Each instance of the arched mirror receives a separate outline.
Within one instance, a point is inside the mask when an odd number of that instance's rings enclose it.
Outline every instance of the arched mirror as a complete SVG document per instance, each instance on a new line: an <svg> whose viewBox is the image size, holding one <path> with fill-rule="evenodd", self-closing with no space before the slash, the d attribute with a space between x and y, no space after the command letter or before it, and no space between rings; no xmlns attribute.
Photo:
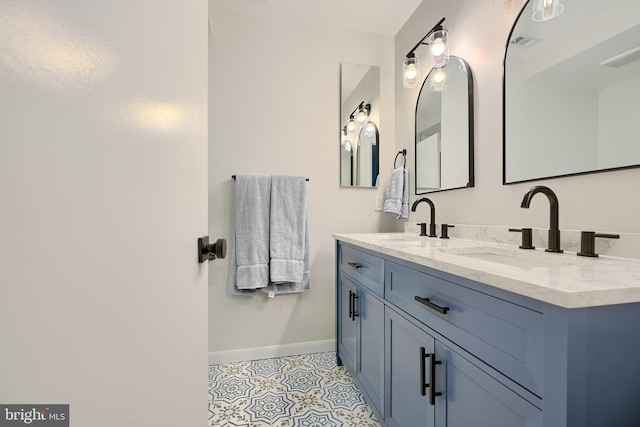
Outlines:
<svg viewBox="0 0 640 427"><path fill-rule="evenodd" d="M468 64L463 59L452 56L445 67L432 69L423 83L416 106L415 121L415 194L421 194L474 186L473 139L473 79Z"/></svg>
<svg viewBox="0 0 640 427"><path fill-rule="evenodd" d="M375 66L342 63L341 68L341 101L340 186L346 187L374 188L379 174L379 152L380 68ZM345 141L349 142L352 151L346 149ZM351 168L346 166L351 162Z"/></svg>
<svg viewBox="0 0 640 427"><path fill-rule="evenodd" d="M360 187L366 187L375 186L378 175L379 167L379 148L378 144L379 134L375 122L369 121L360 129L357 146L357 158L356 185Z"/></svg>
<svg viewBox="0 0 640 427"><path fill-rule="evenodd" d="M344 139L341 145L341 152L340 156L341 170L340 174L341 178L341 186L352 186L354 174L353 173L353 147L352 143L348 139Z"/></svg>
<svg viewBox="0 0 640 427"><path fill-rule="evenodd" d="M506 47L504 82L503 182L507 184L556 177L606 171L640 166L640 147L637 136L638 113L640 109L640 0L566 0L561 14L547 21L533 21L532 16L532 1L525 5L513 27Z"/></svg>

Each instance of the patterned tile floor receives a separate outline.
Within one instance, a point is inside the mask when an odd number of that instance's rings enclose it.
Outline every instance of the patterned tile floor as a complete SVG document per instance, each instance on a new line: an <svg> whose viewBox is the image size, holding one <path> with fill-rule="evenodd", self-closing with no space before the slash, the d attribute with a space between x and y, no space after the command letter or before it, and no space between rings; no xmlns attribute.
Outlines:
<svg viewBox="0 0 640 427"><path fill-rule="evenodd" d="M284 427L376 427L380 426L344 366L337 366L334 352L312 354L209 366L209 427L265 427L269 426Z"/></svg>

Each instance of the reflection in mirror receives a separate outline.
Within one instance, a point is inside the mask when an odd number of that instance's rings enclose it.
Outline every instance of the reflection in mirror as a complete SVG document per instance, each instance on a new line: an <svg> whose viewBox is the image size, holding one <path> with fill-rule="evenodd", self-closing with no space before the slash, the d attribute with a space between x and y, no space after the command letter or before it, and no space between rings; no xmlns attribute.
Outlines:
<svg viewBox="0 0 640 427"><path fill-rule="evenodd" d="M640 107L640 0L582 0L566 2L563 13L549 21L537 22L532 19L532 2L526 4L513 27L506 49L504 83L503 183L512 183L640 166L640 145L637 141L637 124Z"/></svg>
<svg viewBox="0 0 640 427"><path fill-rule="evenodd" d="M351 142L347 139L344 139L341 145L341 153L340 157L341 165L341 186L353 186L353 150Z"/></svg>
<svg viewBox="0 0 640 427"><path fill-rule="evenodd" d="M446 67L432 69L424 82L417 101L415 121L416 185L415 194L421 194L474 186L473 150L473 80L468 64L460 58L452 56Z"/></svg>
<svg viewBox="0 0 640 427"><path fill-rule="evenodd" d="M379 169L379 137L380 85L380 68L373 66L342 63L341 68L341 119L340 162L340 187L359 187L370 188L375 187Z"/></svg>
<svg viewBox="0 0 640 427"><path fill-rule="evenodd" d="M374 122L369 121L360 129L357 146L357 163L359 166L356 178L356 186L363 187L375 186L379 169L378 164L379 160L378 143L378 132L377 127Z"/></svg>

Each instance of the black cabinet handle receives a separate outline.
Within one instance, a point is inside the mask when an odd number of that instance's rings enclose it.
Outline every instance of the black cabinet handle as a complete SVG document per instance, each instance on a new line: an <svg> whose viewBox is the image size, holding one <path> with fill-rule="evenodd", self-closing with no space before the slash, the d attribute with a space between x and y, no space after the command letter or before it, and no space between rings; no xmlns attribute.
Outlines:
<svg viewBox="0 0 640 427"><path fill-rule="evenodd" d="M362 268L362 265L361 265L357 263L351 262L347 262L348 265L356 269L358 269Z"/></svg>
<svg viewBox="0 0 640 427"><path fill-rule="evenodd" d="M426 382L425 377L426 371L425 360L428 356L424 347L421 347L420 350L420 390L421 396L426 396L426 389L430 386Z"/></svg>
<svg viewBox="0 0 640 427"><path fill-rule="evenodd" d="M359 315L356 310L356 300L360 298L359 297L354 291L353 296L353 304L352 319L355 323L356 319L356 317L360 316Z"/></svg>
<svg viewBox="0 0 640 427"><path fill-rule="evenodd" d="M350 289L349 291L349 318L352 319L353 313L353 293Z"/></svg>
<svg viewBox="0 0 640 427"><path fill-rule="evenodd" d="M430 373L429 396L429 401L430 405L435 406L435 397L441 396L443 394L440 392L435 392L435 366L443 363L435 360L435 355L436 354L432 353L425 356L430 358Z"/></svg>
<svg viewBox="0 0 640 427"><path fill-rule="evenodd" d="M430 302L429 298L422 298L418 296L415 296L414 299L418 302L442 314L446 314L448 312L449 308L450 307L445 307L439 306L431 302Z"/></svg>

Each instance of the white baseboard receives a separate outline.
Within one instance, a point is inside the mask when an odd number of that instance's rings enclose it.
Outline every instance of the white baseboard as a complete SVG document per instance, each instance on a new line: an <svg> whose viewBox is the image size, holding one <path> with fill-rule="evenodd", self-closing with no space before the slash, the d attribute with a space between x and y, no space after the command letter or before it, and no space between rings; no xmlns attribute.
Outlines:
<svg viewBox="0 0 640 427"><path fill-rule="evenodd" d="M335 340L330 340L306 342L290 344L267 346L216 352L210 352L208 357L209 365L255 360L296 355L330 351L335 351Z"/></svg>

